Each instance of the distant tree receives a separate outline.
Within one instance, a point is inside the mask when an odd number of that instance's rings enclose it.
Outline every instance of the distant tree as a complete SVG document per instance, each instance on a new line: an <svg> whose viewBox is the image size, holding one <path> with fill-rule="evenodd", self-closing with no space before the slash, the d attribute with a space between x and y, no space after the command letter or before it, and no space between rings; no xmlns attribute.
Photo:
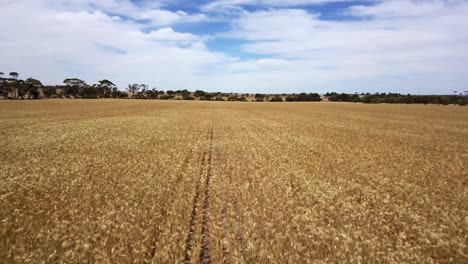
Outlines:
<svg viewBox="0 0 468 264"><path fill-rule="evenodd" d="M147 91L149 86L145 84L140 84L139 86L138 84L140 90L142 91L138 92L136 98L139 99L145 99L147 95Z"/></svg>
<svg viewBox="0 0 468 264"><path fill-rule="evenodd" d="M47 87L43 87L43 93L46 98L53 98L57 96L57 87L55 86L45 86Z"/></svg>
<svg viewBox="0 0 468 264"><path fill-rule="evenodd" d="M63 83L68 86L76 86L80 88L87 86L86 82L78 78L68 78L64 80Z"/></svg>
<svg viewBox="0 0 468 264"><path fill-rule="evenodd" d="M208 101L214 99L212 98L216 96L215 95L211 93L205 93L204 96L200 97L200 100L204 100Z"/></svg>
<svg viewBox="0 0 468 264"><path fill-rule="evenodd" d="M129 84L127 90L131 96L133 98L134 98L136 93L140 90L140 86L137 84Z"/></svg>
<svg viewBox="0 0 468 264"><path fill-rule="evenodd" d="M0 81L0 96L4 97L8 97L8 93L7 86L6 82L2 81ZM3 79L4 72L0 72L0 79Z"/></svg>
<svg viewBox="0 0 468 264"><path fill-rule="evenodd" d="M145 97L151 99L157 99L159 94L159 92L160 91L156 90L156 88L152 88L154 89L148 90L147 89L146 93Z"/></svg>
<svg viewBox="0 0 468 264"><path fill-rule="evenodd" d="M450 104L467 105L468 103L468 98L463 96L455 95L446 96L430 95L431 96L423 95L413 95L409 94L405 95L394 93L379 93L375 94L367 94L359 100L364 103L378 104L382 103L395 104L401 104L399 103L408 104L439 104L446 105Z"/></svg>
<svg viewBox="0 0 468 264"><path fill-rule="evenodd" d="M264 102L265 100L266 95L265 94L261 94L257 93L256 95L255 93L254 99L255 97L255 102Z"/></svg>
<svg viewBox="0 0 468 264"><path fill-rule="evenodd" d="M80 91L88 86L85 81L82 80L77 78L68 78L63 81L63 83L67 86L65 87L64 88L64 92L65 96L71 98L69 97L78 98L80 95Z"/></svg>
<svg viewBox="0 0 468 264"><path fill-rule="evenodd" d="M182 97L189 96L190 96L191 93L186 89L185 89L180 92L180 93Z"/></svg>
<svg viewBox="0 0 468 264"><path fill-rule="evenodd" d="M197 97L203 97L206 93L204 91L200 90L196 90L194 93L194 96Z"/></svg>
<svg viewBox="0 0 468 264"><path fill-rule="evenodd" d="M117 87L113 87L111 93L111 97L114 98L124 98L128 97L128 94L125 92L120 91Z"/></svg>
<svg viewBox="0 0 468 264"><path fill-rule="evenodd" d="M30 98L35 99L39 98L39 89L43 87L42 83L38 80L33 78L28 78L25 82L26 87L28 96Z"/></svg>
<svg viewBox="0 0 468 264"><path fill-rule="evenodd" d="M239 94L232 94L232 95L227 97L227 101L240 101L245 102L246 100L246 98L242 95L239 96Z"/></svg>
<svg viewBox="0 0 468 264"><path fill-rule="evenodd" d="M24 99L26 95L28 90L27 85L24 80L19 80L12 83L13 91L12 89L14 99Z"/></svg>
<svg viewBox="0 0 468 264"><path fill-rule="evenodd" d="M103 98L109 98L113 89L116 88L116 85L112 82L106 79L99 81L99 83L97 86L97 87L101 94Z"/></svg>
<svg viewBox="0 0 468 264"><path fill-rule="evenodd" d="M283 102L283 101L282 97L281 97L277 95L273 97L268 101L271 102Z"/></svg>
<svg viewBox="0 0 468 264"><path fill-rule="evenodd" d="M296 94L290 95L289 95L284 99L288 102L293 102L297 101L302 102L314 102L322 101L321 97L319 94L315 93L308 93L310 94L305 93L301 93L297 95Z"/></svg>
<svg viewBox="0 0 468 264"><path fill-rule="evenodd" d="M5 98L8 97L8 90L6 84L7 83L1 82L0 83L0 96L5 97Z"/></svg>
<svg viewBox="0 0 468 264"><path fill-rule="evenodd" d="M352 101L356 103L361 102L361 99L359 95L357 94L356 94L352 96Z"/></svg>
<svg viewBox="0 0 468 264"><path fill-rule="evenodd" d="M19 75L19 73L15 72L10 72L9 74L11 78L17 80Z"/></svg>
<svg viewBox="0 0 468 264"><path fill-rule="evenodd" d="M353 102L354 100L353 96L349 94L341 93L342 94L334 93L330 93L329 96L328 100L330 101L337 102Z"/></svg>
<svg viewBox="0 0 468 264"><path fill-rule="evenodd" d="M169 100L174 99L174 95L161 95L160 94L159 99L164 100Z"/></svg>
<svg viewBox="0 0 468 264"><path fill-rule="evenodd" d="M80 93L80 88L76 86L67 86L63 88L63 95L68 98L78 98Z"/></svg>
<svg viewBox="0 0 468 264"><path fill-rule="evenodd" d="M176 93L175 92L171 90L167 90L166 93L168 95L175 95Z"/></svg>
<svg viewBox="0 0 468 264"><path fill-rule="evenodd" d="M87 86L81 89L80 88L79 94L81 98L88 99L98 99L101 94L101 92L97 85L92 85L94 86Z"/></svg>

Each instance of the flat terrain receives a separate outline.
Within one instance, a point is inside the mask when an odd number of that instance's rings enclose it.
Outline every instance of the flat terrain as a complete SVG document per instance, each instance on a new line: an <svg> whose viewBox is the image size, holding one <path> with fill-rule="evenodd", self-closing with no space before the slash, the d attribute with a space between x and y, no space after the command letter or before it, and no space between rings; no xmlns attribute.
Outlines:
<svg viewBox="0 0 468 264"><path fill-rule="evenodd" d="M468 106L370 105L335 103L254 103L105 100L42 100L25 102L0 100L0 258L3 263L210 263L371 263L376 262L393 263L468 263Z"/></svg>

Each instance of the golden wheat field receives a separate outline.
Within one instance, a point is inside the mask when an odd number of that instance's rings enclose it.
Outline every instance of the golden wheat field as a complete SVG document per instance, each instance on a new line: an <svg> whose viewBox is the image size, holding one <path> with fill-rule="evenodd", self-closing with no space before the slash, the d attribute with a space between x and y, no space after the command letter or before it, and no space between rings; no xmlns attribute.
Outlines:
<svg viewBox="0 0 468 264"><path fill-rule="evenodd" d="M110 100L43 100L30 102L0 101L0 259L2 263L468 263L468 108L455 106L393 105L370 105L339 103L253 103Z"/></svg>

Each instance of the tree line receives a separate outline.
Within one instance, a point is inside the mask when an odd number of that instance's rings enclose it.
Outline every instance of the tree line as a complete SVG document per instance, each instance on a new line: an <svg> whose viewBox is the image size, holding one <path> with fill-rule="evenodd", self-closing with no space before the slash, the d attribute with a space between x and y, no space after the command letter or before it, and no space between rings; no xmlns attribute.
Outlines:
<svg viewBox="0 0 468 264"><path fill-rule="evenodd" d="M41 81L33 78L29 78L25 80L18 79L19 75L16 71L9 74L10 78L6 78L4 73L0 71L0 96L9 99L28 99L51 98L83 98L87 99L100 98L124 98L128 97L128 93L120 91L114 83L108 80L102 80L95 84L89 85L84 81L78 78L68 78L63 81L63 85L43 85Z"/></svg>
<svg viewBox="0 0 468 264"><path fill-rule="evenodd" d="M394 93L382 93L370 94L370 93L358 95L359 94L348 94L342 93L340 94L332 92L334 93L326 93L325 96L329 101L336 102L350 102L372 104L380 104L384 103L389 104L432 104L447 105L451 104L462 105L468 105L468 92L465 92L465 95L461 94L453 95L417 95Z"/></svg>
<svg viewBox="0 0 468 264"><path fill-rule="evenodd" d="M392 104L439 104L446 105L451 104L468 105L468 93L455 95L407 95L396 93L357 94L352 94L329 92L322 96L317 93L279 94L274 95L257 93L255 94L241 94L214 92L206 92L202 90L196 90L194 93L187 90L171 90L163 91L156 88L151 88L146 84L129 84L125 91L121 91L112 81L105 79L91 85L78 78L66 78L61 85L43 85L40 80L32 78L21 80L17 72L11 72L7 75L0 71L0 97L7 99L29 99L52 98L78 98L87 99L110 98L156 99L163 100L194 100L217 101L238 101L243 102L247 101L264 102L319 102L324 100L334 102L348 102L372 104L379 104L383 103Z"/></svg>

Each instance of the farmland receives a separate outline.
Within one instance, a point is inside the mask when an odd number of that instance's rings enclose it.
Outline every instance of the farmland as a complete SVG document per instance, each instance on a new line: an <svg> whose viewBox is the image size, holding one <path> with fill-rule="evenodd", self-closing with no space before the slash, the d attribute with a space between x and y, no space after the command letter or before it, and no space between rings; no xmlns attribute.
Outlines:
<svg viewBox="0 0 468 264"><path fill-rule="evenodd" d="M339 103L246 103L115 100L42 100L38 101L0 101L0 258L6 263L334 263L354 262L468 263L468 108L458 106L390 105L371 105Z"/></svg>

